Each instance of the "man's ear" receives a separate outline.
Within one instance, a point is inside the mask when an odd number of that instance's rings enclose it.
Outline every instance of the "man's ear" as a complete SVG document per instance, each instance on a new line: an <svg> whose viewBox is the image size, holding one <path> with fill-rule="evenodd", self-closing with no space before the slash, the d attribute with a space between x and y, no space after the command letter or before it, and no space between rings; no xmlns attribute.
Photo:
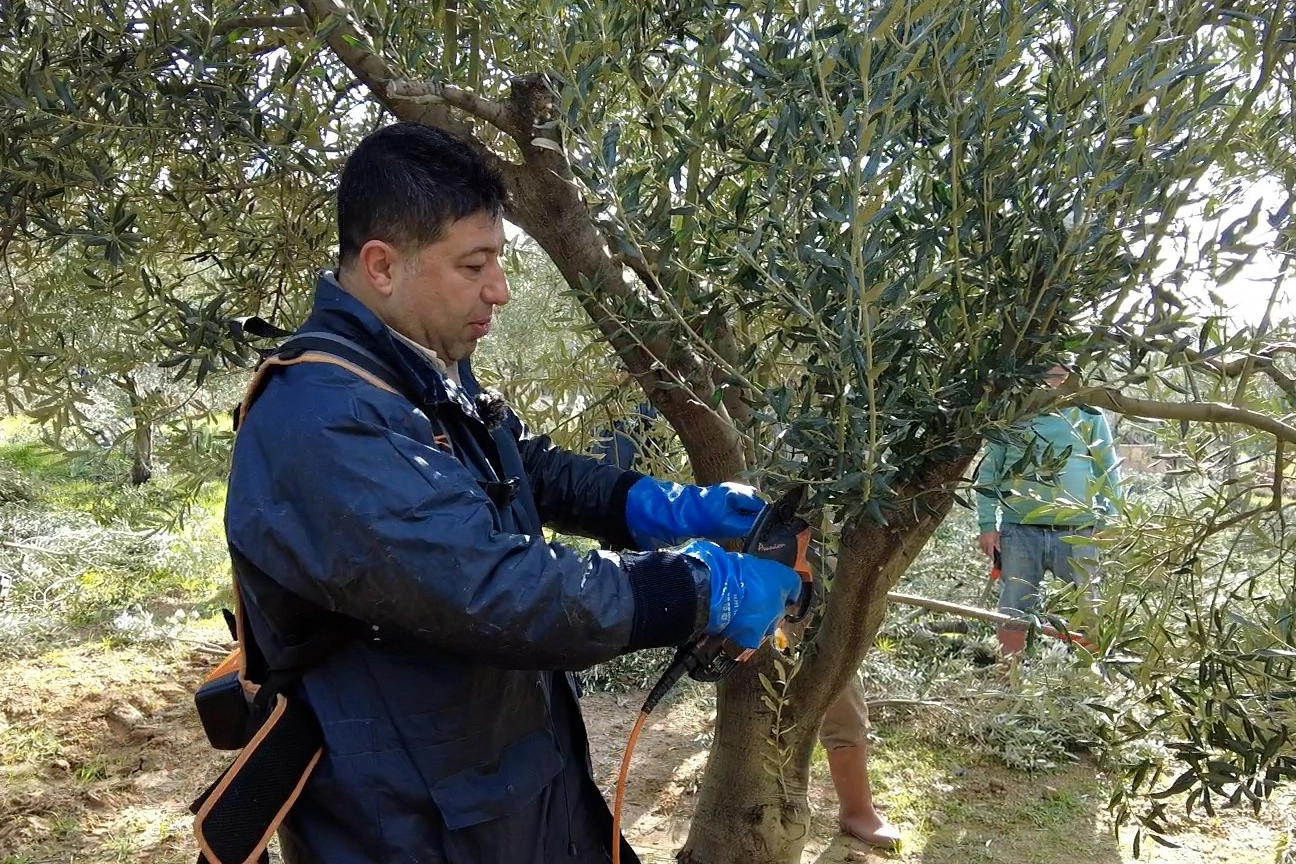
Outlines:
<svg viewBox="0 0 1296 864"><path fill-rule="evenodd" d="M381 296L388 297L392 294L397 269L402 266L402 255L394 246L383 241L374 239L367 242L361 247L357 256L356 267L363 279Z"/></svg>

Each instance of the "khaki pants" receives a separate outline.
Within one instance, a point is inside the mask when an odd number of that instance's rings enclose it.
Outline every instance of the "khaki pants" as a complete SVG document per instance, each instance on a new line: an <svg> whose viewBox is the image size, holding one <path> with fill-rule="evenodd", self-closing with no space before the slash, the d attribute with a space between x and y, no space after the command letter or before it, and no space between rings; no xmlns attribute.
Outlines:
<svg viewBox="0 0 1296 864"><path fill-rule="evenodd" d="M828 709L823 719L819 732L819 740L827 751L859 745L866 741L869 725L867 702L861 680L857 674L853 674L847 685ZM800 643L805 626L785 625L783 629L791 646Z"/></svg>
<svg viewBox="0 0 1296 864"><path fill-rule="evenodd" d="M850 682L826 712L819 733L820 740L826 751L859 745L866 741L869 724L868 709L862 683L857 675L852 675Z"/></svg>

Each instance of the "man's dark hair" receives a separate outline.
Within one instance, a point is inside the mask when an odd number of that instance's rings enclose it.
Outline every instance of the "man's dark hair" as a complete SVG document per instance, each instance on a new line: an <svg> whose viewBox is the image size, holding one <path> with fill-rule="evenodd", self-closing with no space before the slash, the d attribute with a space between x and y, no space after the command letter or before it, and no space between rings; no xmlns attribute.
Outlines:
<svg viewBox="0 0 1296 864"><path fill-rule="evenodd" d="M343 266L354 259L367 241L378 239L403 249L422 248L439 240L454 221L482 211L499 216L509 195L501 175L463 140L444 131L417 123L399 123L383 127L365 137L346 161L338 191L338 215L340 262Z"/></svg>

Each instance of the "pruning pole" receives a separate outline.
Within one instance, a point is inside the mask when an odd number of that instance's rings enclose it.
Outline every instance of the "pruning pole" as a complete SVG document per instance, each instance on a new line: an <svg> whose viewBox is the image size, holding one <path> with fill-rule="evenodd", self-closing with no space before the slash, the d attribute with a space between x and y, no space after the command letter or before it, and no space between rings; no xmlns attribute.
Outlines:
<svg viewBox="0 0 1296 864"><path fill-rule="evenodd" d="M1027 630L1033 626L1033 622L1029 619L1016 618L997 612L945 601L937 600L890 591L887 595L888 601L926 609L965 618L972 618L995 624L1006 629ZM1048 624L1039 624L1039 628L1046 635L1066 641L1077 638L1078 634L1065 634Z"/></svg>

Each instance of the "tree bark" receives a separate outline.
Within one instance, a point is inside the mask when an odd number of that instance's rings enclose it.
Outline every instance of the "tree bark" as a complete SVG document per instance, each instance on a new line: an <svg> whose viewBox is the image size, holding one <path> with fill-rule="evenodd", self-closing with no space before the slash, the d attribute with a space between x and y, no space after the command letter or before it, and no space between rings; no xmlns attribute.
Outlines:
<svg viewBox="0 0 1296 864"><path fill-rule="evenodd" d="M153 434L152 425L148 418L136 414L133 435L133 458L131 476L132 485L139 486L150 480L153 474L152 463Z"/></svg>
<svg viewBox="0 0 1296 864"><path fill-rule="evenodd" d="M785 864L798 861L809 833L810 818L808 786L810 760L816 739L817 726L787 735L781 746L791 748L786 761L779 757L773 738L775 715L760 698L765 692L756 674L742 669L719 687L717 701L717 725L685 846L676 859L683 864ZM767 656L761 666L773 669Z"/></svg>
<svg viewBox="0 0 1296 864"><path fill-rule="evenodd" d="M135 486L142 485L152 478L153 432L153 422L133 376L129 375L124 376L122 386L128 396L133 422L131 483Z"/></svg>

